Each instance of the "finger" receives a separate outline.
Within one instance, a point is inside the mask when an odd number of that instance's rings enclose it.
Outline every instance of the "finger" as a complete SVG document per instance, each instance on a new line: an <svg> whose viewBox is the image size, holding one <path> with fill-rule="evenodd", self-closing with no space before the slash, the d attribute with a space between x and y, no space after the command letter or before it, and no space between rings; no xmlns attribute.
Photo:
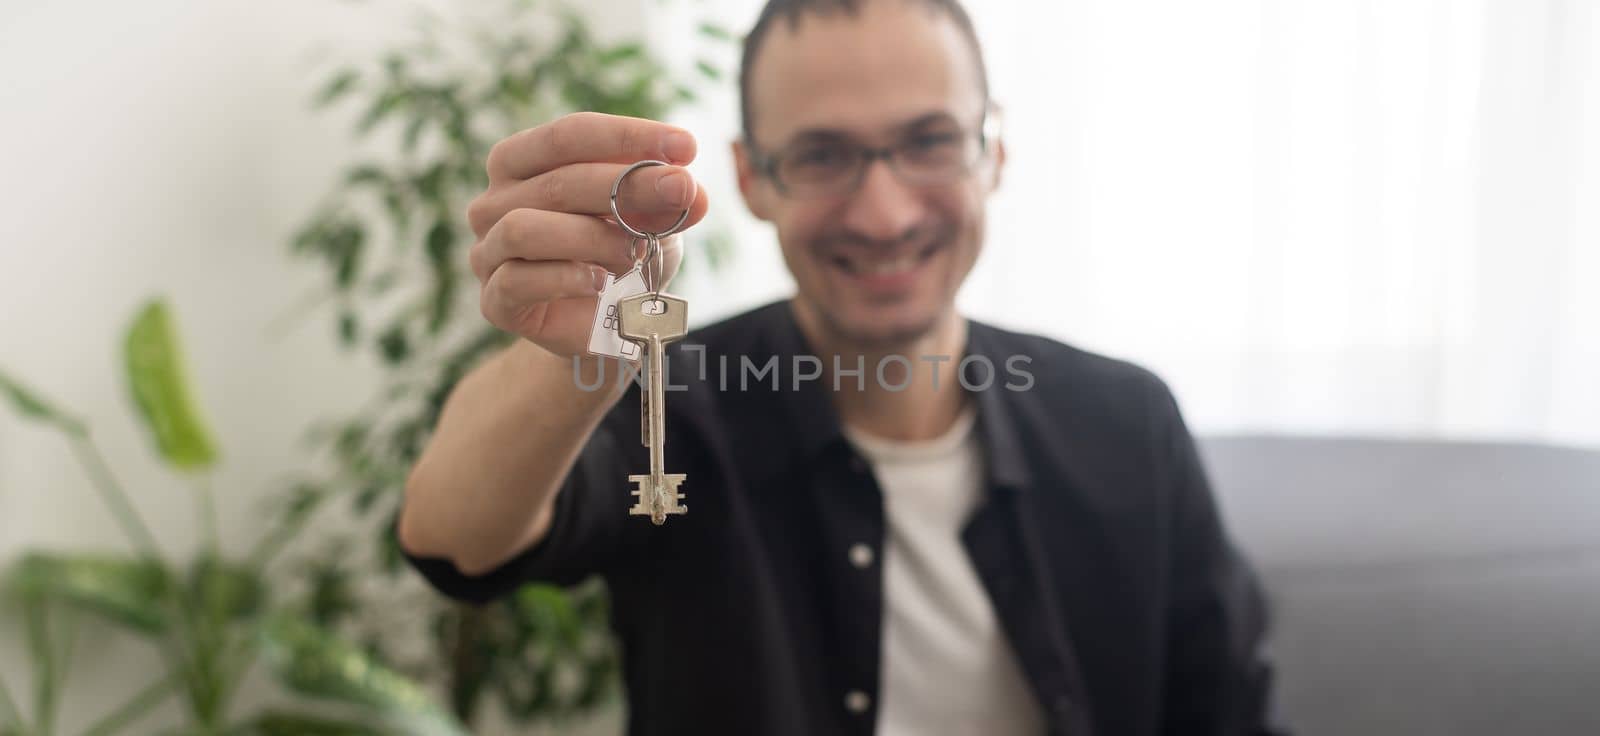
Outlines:
<svg viewBox="0 0 1600 736"><path fill-rule="evenodd" d="M540 303L566 298L591 297L599 293L604 277L603 270L596 266L572 261L526 261L512 260L502 264L493 271L480 294L480 307L485 318L497 327L514 331L521 315Z"/></svg>
<svg viewBox="0 0 1600 736"><path fill-rule="evenodd" d="M674 227L683 213L682 209L646 214L631 214L626 210L621 210L628 224L637 230L650 233L660 233ZM689 205L687 218L672 232L679 233L699 223L707 214L709 207L709 200L704 189L697 189L694 201Z"/></svg>
<svg viewBox="0 0 1600 736"><path fill-rule="evenodd" d="M530 179L490 189L473 201L467 211L472 230L482 237L509 211L525 208L610 217L610 189L616 178L627 167L617 164L574 164ZM618 209L630 226L643 231L658 232L672 226L686 205L691 212L683 227L689 227L704 217L709 202L704 191L685 168L664 166L636 169L623 182L618 194Z"/></svg>
<svg viewBox="0 0 1600 736"><path fill-rule="evenodd" d="M502 140L491 149L486 166L491 181L529 178L573 163L588 162L630 163L648 159L662 160L675 164L685 164L693 160L697 147L694 137L684 129L652 120L590 112L568 114L554 121L516 133Z"/></svg>
<svg viewBox="0 0 1600 736"><path fill-rule="evenodd" d="M573 213L607 216L611 214L611 188L628 166L617 164L580 163L568 165L532 178L491 188L475 201L469 213L475 228L489 226L507 211L523 207ZM623 181L617 196L618 208L632 224L633 217L664 213L679 214L691 201L699 187L690 173L681 167L655 166L633 170Z"/></svg>
<svg viewBox="0 0 1600 736"><path fill-rule="evenodd" d="M597 264L616 274L629 270L633 262L633 239L613 224L595 217L527 208L521 208L509 212L494 225L483 239L474 244L469 253L469 260L474 274L483 283L503 263L510 260L543 261L583 261Z"/></svg>

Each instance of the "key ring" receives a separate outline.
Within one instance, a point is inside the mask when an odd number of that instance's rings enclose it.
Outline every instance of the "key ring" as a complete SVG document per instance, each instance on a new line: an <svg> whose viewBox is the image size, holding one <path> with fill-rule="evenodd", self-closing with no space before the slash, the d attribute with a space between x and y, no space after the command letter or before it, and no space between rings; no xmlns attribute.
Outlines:
<svg viewBox="0 0 1600 736"><path fill-rule="evenodd" d="M613 183L610 194L610 208L617 224L633 237L634 244L641 239L645 240L647 245L646 251L639 263L642 277L653 299L659 299L661 273L664 267L662 263L663 256L660 244L660 239L675 233L683 226L690 214L690 209L686 207L676 222L667 230L657 233L642 232L628 224L620 214L617 201L621 185L626 176L636 170L643 167L669 165L665 162L657 160L645 160L634 163L622 172ZM630 243L630 254L635 248Z"/></svg>
<svg viewBox="0 0 1600 736"><path fill-rule="evenodd" d="M648 289L652 292L652 299L659 299L661 278L664 267L664 256L659 238L651 237L647 243L647 253L642 275L648 275L647 282Z"/></svg>
<svg viewBox="0 0 1600 736"><path fill-rule="evenodd" d="M662 270L664 266L662 262L664 256L660 240L653 236L643 238L635 237L631 238L629 253L630 258L634 261L647 290L658 296L660 291L657 283L660 279ZM643 255L636 255L640 239L644 241L646 245Z"/></svg>
<svg viewBox="0 0 1600 736"><path fill-rule="evenodd" d="M618 196L622 182L632 172L640 168L651 166L667 166L668 162L657 160L643 160L633 164L623 171L614 181L610 194L610 205L611 211L618 225L631 235L638 239L664 238L678 231L688 219L690 212L690 208L685 208L675 224L666 230L658 233L649 233L638 230L627 223L620 214L617 204Z"/></svg>

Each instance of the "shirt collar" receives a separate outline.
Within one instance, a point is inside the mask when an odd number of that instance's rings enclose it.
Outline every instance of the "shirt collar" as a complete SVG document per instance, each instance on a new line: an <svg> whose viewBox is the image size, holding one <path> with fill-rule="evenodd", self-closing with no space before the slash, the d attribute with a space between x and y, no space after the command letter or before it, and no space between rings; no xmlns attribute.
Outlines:
<svg viewBox="0 0 1600 736"><path fill-rule="evenodd" d="M987 487L1021 491L1029 487L1032 480L1015 427L1017 409L1013 404L1027 394L1006 388L1006 360L1011 357L1004 344L1004 334L990 326L970 320L963 357L952 357L951 366L958 366L966 356L980 356L985 360L968 362L965 382L977 405L976 428L985 457ZM846 442L829 393L832 384L822 379L801 382L798 390L794 390L794 356L814 354L795 320L792 302L787 301L774 305L774 324L764 333L771 354L779 358L781 409L789 419L790 441L803 462L813 461ZM971 390L985 383L989 384L982 390Z"/></svg>

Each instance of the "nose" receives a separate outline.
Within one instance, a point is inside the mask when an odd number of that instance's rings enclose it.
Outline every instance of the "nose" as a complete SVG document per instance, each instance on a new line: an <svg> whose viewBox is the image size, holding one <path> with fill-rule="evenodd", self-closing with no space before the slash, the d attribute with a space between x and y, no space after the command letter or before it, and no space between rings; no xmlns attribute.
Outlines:
<svg viewBox="0 0 1600 736"><path fill-rule="evenodd" d="M861 184L846 206L843 225L859 236L877 241L890 241L902 237L923 219L925 206L915 190L901 181L891 169L887 161L880 159L868 163Z"/></svg>

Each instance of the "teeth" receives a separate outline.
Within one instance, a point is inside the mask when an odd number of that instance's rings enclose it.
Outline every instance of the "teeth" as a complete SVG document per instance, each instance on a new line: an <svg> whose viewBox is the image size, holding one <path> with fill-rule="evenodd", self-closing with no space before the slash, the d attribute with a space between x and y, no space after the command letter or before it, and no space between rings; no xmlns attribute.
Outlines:
<svg viewBox="0 0 1600 736"><path fill-rule="evenodd" d="M889 261L872 264L867 267L867 272L876 275L892 274L907 271L915 266L916 259L910 257L906 257Z"/></svg>
<svg viewBox="0 0 1600 736"><path fill-rule="evenodd" d="M867 263L855 262L850 263L851 270L860 273L875 275L889 275L909 271L917 265L919 259L913 255L892 260Z"/></svg>

